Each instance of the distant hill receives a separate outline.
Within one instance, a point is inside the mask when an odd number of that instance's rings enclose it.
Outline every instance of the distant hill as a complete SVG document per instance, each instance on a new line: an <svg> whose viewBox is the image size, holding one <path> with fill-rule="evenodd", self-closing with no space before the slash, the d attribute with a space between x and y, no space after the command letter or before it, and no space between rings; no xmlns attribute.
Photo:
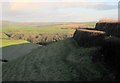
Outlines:
<svg viewBox="0 0 120 83"><path fill-rule="evenodd" d="M5 27L12 26L19 26L24 27L22 26L31 27L45 27L52 26L61 25L59 26L64 25L61 27L77 27L75 26L79 27L78 26L84 27L82 26L86 27L89 26L90 27L94 27L94 26L96 22L18 22L8 21L2 20L4 21L0 21L1 24L2 22L2 27L7 28Z"/></svg>

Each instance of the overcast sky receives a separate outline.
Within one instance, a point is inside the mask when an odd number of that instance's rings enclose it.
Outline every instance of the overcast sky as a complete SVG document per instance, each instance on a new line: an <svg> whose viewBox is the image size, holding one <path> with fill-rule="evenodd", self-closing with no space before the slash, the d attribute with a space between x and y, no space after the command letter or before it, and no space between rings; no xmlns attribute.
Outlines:
<svg viewBox="0 0 120 83"><path fill-rule="evenodd" d="M18 21L24 21L41 22L77 22L94 21L99 21L97 20L105 18L112 19L117 19L118 17L118 1L120 0L102 0L98 1L94 0L29 0L29 2L26 0L3 0L5 1L1 1L2 7L2 18L3 20Z"/></svg>

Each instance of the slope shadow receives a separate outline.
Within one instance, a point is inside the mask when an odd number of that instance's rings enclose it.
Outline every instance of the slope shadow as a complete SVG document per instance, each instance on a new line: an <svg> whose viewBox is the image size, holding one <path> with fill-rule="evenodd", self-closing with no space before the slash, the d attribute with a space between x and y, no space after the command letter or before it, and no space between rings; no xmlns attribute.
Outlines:
<svg viewBox="0 0 120 83"><path fill-rule="evenodd" d="M5 62L7 62L17 58L21 56L23 56L29 53L33 50L39 47L39 45L31 43L22 43L24 44L20 44L7 46L0 48L1 51L2 49L2 59L0 61Z"/></svg>

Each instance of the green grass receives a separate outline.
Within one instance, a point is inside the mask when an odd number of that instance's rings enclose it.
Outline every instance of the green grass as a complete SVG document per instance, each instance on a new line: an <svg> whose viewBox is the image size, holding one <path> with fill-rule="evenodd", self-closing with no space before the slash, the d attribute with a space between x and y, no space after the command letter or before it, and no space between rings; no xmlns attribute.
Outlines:
<svg viewBox="0 0 120 83"><path fill-rule="evenodd" d="M47 46L40 47L34 50L28 54L24 56L18 58L15 60L7 62L9 63L4 63L3 66L3 73L2 71L3 77L3 81L31 81L29 80L38 81L75 81L79 80L83 81L100 80L110 80L109 73L110 72L106 69L100 64L99 64L92 62L92 55L95 53L96 49L95 47L87 48L79 47L73 39L67 39L62 41L61 41L51 44Z"/></svg>
<svg viewBox="0 0 120 83"><path fill-rule="evenodd" d="M0 51L2 48L2 58L8 60L8 61L16 59L21 56L23 56L29 53L33 50L39 47L37 44L29 43L21 43L23 44L18 43L20 44L15 44L4 47L0 48Z"/></svg>
<svg viewBox="0 0 120 83"><path fill-rule="evenodd" d="M74 30L68 27L65 27L60 24L77 24L77 23L47 23L41 24L43 23L38 23L34 24L33 22L33 25L37 25L36 26L32 26L32 24L26 24L27 25L19 23L14 23L10 22L8 23L4 24L6 23L2 24L4 25L2 29L3 32L17 32L32 33L65 33L63 32L67 33L65 32L72 33L74 32ZM94 27L95 23L96 22L82 22L87 25L83 27L91 27L89 28ZM64 27L65 28L69 28L67 29L60 29ZM38 24L40 27L36 27ZM45 26L40 26L42 25L47 25ZM78 23L78 25L79 24L81 23Z"/></svg>
<svg viewBox="0 0 120 83"><path fill-rule="evenodd" d="M1 39L0 42L2 42L2 46L1 44L0 47L5 47L6 46L19 44L26 43L30 43L28 41L22 40L15 40L11 39L7 40L5 39Z"/></svg>
<svg viewBox="0 0 120 83"><path fill-rule="evenodd" d="M0 33L0 39L4 38L4 39L9 37L3 33Z"/></svg>
<svg viewBox="0 0 120 83"><path fill-rule="evenodd" d="M34 27L30 27L16 26L9 26L5 28L3 28L3 32L22 32L26 33L24 32L29 33L47 33L45 32L50 33L57 33L62 32L60 33L67 32L74 32L72 31L74 30L70 29L65 30L67 29L61 29L61 27L57 25L53 25L55 26L50 26L38 28Z"/></svg>

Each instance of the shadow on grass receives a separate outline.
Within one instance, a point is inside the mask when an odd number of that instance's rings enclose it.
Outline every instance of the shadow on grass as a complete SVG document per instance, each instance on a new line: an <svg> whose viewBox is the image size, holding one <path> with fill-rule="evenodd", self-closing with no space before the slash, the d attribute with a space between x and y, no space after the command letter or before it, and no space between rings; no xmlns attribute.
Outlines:
<svg viewBox="0 0 120 83"><path fill-rule="evenodd" d="M7 62L11 60L15 59L21 56L23 56L29 53L33 50L39 47L37 44L29 43L22 43L24 44L20 44L7 46L0 48L2 51L2 57L1 61L6 61L4 62L8 61Z"/></svg>

